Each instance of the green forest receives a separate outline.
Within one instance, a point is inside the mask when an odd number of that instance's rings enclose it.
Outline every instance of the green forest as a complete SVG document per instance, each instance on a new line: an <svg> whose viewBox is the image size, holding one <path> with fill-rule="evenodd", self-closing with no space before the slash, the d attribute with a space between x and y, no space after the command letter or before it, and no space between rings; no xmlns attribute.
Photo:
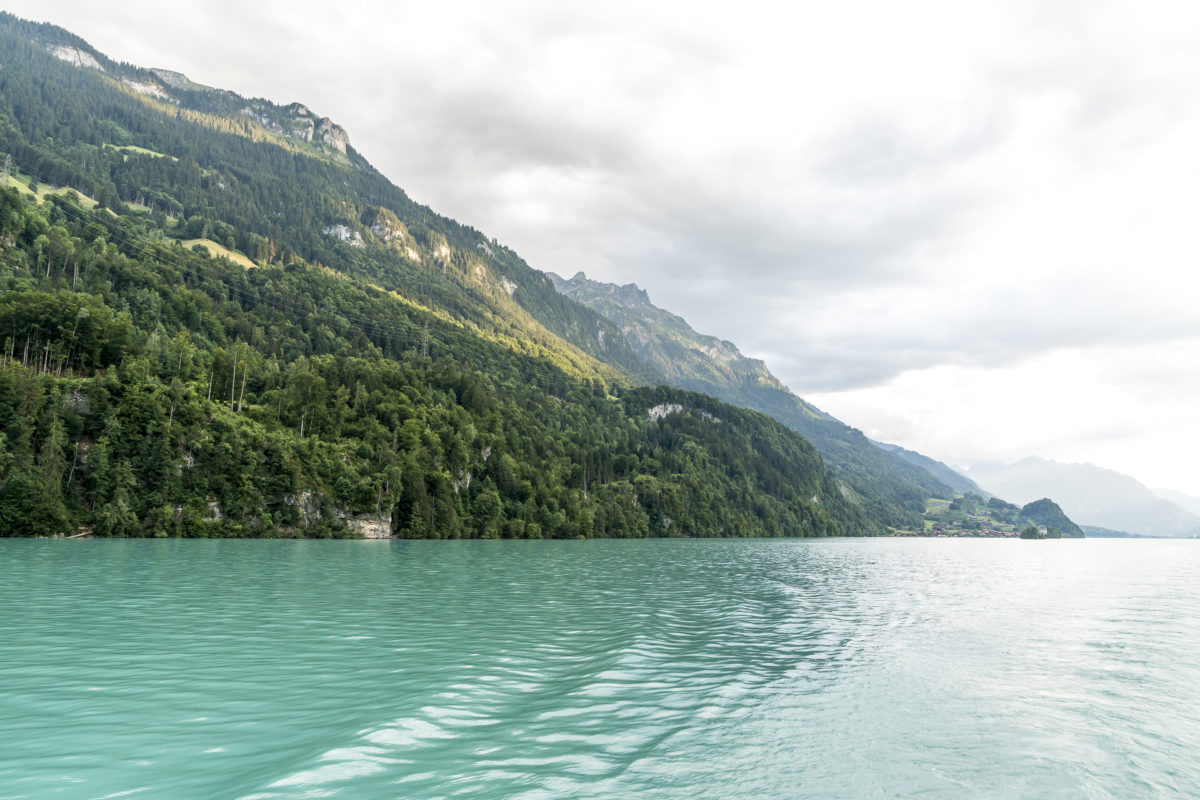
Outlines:
<svg viewBox="0 0 1200 800"><path fill-rule="evenodd" d="M833 535L877 530L860 510L845 500L809 443L763 415L730 407L702 395L665 388L631 388L614 397L598 378L576 376L549 361L490 340L383 290L298 260L249 270L164 238L149 217L86 209L70 194L36 205L13 188L0 189L0 327L4 346L0 382L0 529L10 535L53 535L88 530L107 536L148 535L357 535L352 523L361 518L387 520L397 535L411 537L748 536ZM650 408L679 409L653 420Z"/></svg>

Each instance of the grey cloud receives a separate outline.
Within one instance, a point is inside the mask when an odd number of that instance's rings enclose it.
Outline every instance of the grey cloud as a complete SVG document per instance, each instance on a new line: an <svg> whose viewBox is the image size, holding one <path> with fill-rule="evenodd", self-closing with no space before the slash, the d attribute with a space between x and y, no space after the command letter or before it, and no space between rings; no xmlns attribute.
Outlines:
<svg viewBox="0 0 1200 800"><path fill-rule="evenodd" d="M747 327L747 335L738 340L744 350L778 353L778 361L767 360L783 381L799 392L840 391L878 385L904 372L948 364L989 368L1012 366L1040 353L1076 348L1165 346L1196 339L1194 320L1171 314L1147 314L1145 309L1116 301L1120 287L1081 299L1065 291L1029 294L1017 289L1004 290L986 298L977 297L956 307L949 304L927 319L916 318L899 308L894 315L883 311L871 326L858 330L839 329L835 338L805 326L785 339L771 333L782 325ZM779 301L766 318L783 321L788 313L800 316L815 312L818 304L832 303L836 311L837 297L822 297L814 303L788 307L786 299ZM1161 385L1169 385L1172 379L1159 368L1145 368ZM1128 370L1119 378L1142 380Z"/></svg>
<svg viewBox="0 0 1200 800"><path fill-rule="evenodd" d="M634 280L649 290L653 299L685 317L698 330L729 339L756 353L790 351L808 353L812 363L801 372L821 376L817 383L823 388L841 380L860 384L887 373L888 344L873 345L855 336L852 348L824 354L825 342L795 338L792 317L821 311L855 290L899 285L918 280L913 252L921 244L952 233L972 203L947 196L901 208L858 231L837 231L820 219L798 221L794 224L739 215L719 203L694 205L691 210L679 209L634 234L627 232L613 246L620 247L621 281ZM810 379L780 366L776 371L787 382L811 387Z"/></svg>
<svg viewBox="0 0 1200 800"><path fill-rule="evenodd" d="M410 93L405 101L413 115L404 125L411 140L438 151L446 161L467 161L474 168L485 165L490 171L481 177L532 168L551 169L599 168L612 171L626 169L634 159L635 151L629 141L616 132L573 121L552 109L534 107L517 96L496 91L489 87L473 87L467 90L435 91L422 96Z"/></svg>
<svg viewBox="0 0 1200 800"><path fill-rule="evenodd" d="M1007 113L998 97L982 98L977 108L956 109L954 114L948 114L942 130L916 130L905 127L898 118L874 114L851 121L816 147L814 174L833 186L860 184L876 185L904 181L927 182L938 177L940 172L950 166L976 156L1000 143L1010 126ZM991 94L981 89L980 94Z"/></svg>

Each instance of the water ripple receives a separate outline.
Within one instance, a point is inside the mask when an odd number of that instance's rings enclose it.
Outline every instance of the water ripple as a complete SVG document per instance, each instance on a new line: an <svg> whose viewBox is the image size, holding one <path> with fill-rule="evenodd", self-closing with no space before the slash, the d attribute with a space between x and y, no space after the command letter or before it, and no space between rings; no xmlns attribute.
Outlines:
<svg viewBox="0 0 1200 800"><path fill-rule="evenodd" d="M1200 795L1200 666L1194 656L1200 644L1200 545L1193 542L838 541L461 542L5 541L0 601L10 612L0 624L0 799L149 797L290 800L301 798L610 798L1080 797L1190 797Z"/></svg>

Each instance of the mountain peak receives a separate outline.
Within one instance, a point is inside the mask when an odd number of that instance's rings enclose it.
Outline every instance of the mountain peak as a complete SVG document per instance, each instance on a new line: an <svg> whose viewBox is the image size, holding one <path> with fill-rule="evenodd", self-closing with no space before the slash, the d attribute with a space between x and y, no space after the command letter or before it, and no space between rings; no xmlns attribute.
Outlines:
<svg viewBox="0 0 1200 800"><path fill-rule="evenodd" d="M547 273L560 293L576 299L575 295L581 293L593 294L598 293L609 296L626 307L638 306L648 307L658 311L662 311L652 304L646 291L634 283L619 285L612 283L605 283L589 279L583 271L579 271L570 279L564 279L553 273Z"/></svg>
<svg viewBox="0 0 1200 800"><path fill-rule="evenodd" d="M160 68L150 68L150 72L172 88L189 89L201 88L204 89L208 88L194 82L184 74L176 71Z"/></svg>

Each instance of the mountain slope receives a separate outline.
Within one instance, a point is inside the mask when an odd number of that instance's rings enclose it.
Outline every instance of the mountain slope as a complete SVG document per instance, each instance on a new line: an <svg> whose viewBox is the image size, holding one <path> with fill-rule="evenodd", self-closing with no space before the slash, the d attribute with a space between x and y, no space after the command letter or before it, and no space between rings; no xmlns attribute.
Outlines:
<svg viewBox="0 0 1200 800"><path fill-rule="evenodd" d="M1198 497L1173 490L1165 489L1152 489L1153 493L1159 497L1175 504L1191 514L1200 516L1200 497Z"/></svg>
<svg viewBox="0 0 1200 800"><path fill-rule="evenodd" d="M211 239L258 262L284 264L295 256L364 279L464 321L481 334L548 357L602 382L626 385L655 381L610 324L596 313L561 298L547 279L502 245L411 200L357 153L340 127L297 103L282 105L198 86L175 74L116 63L66 31L0 14L0 58L7 68L0 73L0 150L10 153L19 168L33 172L55 185L72 187L110 209L148 214L170 236L186 240Z"/></svg>
<svg viewBox="0 0 1200 800"><path fill-rule="evenodd" d="M568 281L551 272L546 275L560 293L600 313L618 327L641 360L677 385L702 391L714 386L735 392L742 387L757 387L787 393L787 389L769 372L763 361L743 356L732 343L697 333L680 317L653 305L645 291L632 284L621 286L590 281L581 271ZM823 416L817 409L803 404L806 415Z"/></svg>
<svg viewBox="0 0 1200 800"><path fill-rule="evenodd" d="M1067 464L1031 457L1010 465L988 464L976 465L969 470L970 476L991 492L1016 502L1027 502L1046 495L1055 498L1067 515L1082 525L1091 525L1148 536L1192 536L1200 533L1200 518L1153 494L1148 488L1129 476L1088 464Z"/></svg>
<svg viewBox="0 0 1200 800"><path fill-rule="evenodd" d="M973 480L941 462L919 453L897 445L879 442L872 440L872 444L884 450L895 454L907 461L925 470L948 486L956 493L965 495L969 493L976 494L988 499L991 495L978 486Z"/></svg>
<svg viewBox="0 0 1200 800"><path fill-rule="evenodd" d="M773 376L762 361L743 356L733 344L695 332L683 319L652 304L645 292L634 285L619 286L591 281L581 271L569 280L549 273L558 291L604 315L620 329L638 357L674 385L710 394L727 402L766 413L812 441L838 477L868 505L880 510L893 526L920 530L927 497L951 497L955 490L926 470L924 464L911 463L900 454L876 447L866 436L798 398Z"/></svg>
<svg viewBox="0 0 1200 800"><path fill-rule="evenodd" d="M610 322L554 292L549 281L492 240L417 206L368 166L334 127L301 107L246 100L190 84L181 76L115 64L65 32L0 16L0 145L12 152L14 172L0 181L0 338L0 534L95 533L105 535L396 535L409 537L752 536L865 534L882 528L842 491L811 444L776 421L682 389L631 387L641 365ZM254 112L224 117L226 105Z"/></svg>

